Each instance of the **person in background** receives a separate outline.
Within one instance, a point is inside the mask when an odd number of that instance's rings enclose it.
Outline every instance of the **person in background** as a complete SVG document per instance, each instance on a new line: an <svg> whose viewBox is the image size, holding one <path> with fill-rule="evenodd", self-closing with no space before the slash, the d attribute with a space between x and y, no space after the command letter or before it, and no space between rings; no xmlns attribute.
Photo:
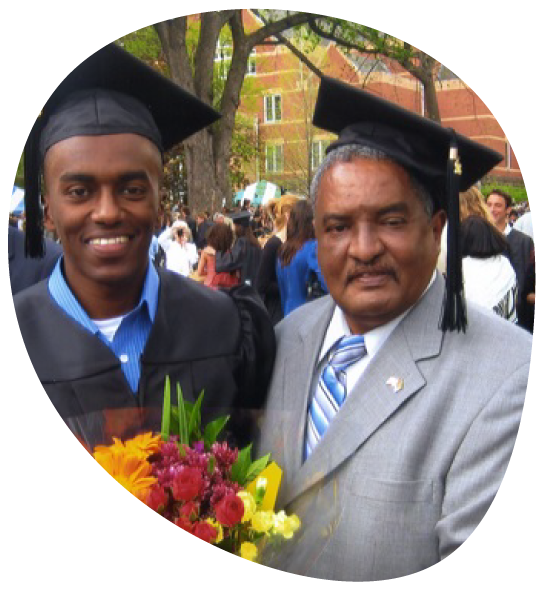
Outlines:
<svg viewBox="0 0 542 589"><path fill-rule="evenodd" d="M198 266L197 273L198 277L204 277L204 284L212 288L224 287L228 288L239 284L240 271L236 270L229 272L216 272L216 252L226 253L231 250L233 243L233 232L228 224L223 222L218 222L209 230L206 247L202 250Z"/></svg>
<svg viewBox="0 0 542 589"><path fill-rule="evenodd" d="M191 215L191 211L189 207L185 205L181 207L181 219L186 222L191 231L192 239L195 240L196 232L197 228L196 226L196 222Z"/></svg>
<svg viewBox="0 0 542 589"><path fill-rule="evenodd" d="M198 256L195 244L189 241L190 231L188 226L178 226L173 231L173 239L166 252L166 269L175 272L184 276L188 276L193 271L194 267L198 262Z"/></svg>
<svg viewBox="0 0 542 589"><path fill-rule="evenodd" d="M41 258L25 258L25 237L24 233L14 226L9 225L8 230L8 250L9 270L12 294L13 296L26 288L35 284L48 277L51 273L56 264L58 259L62 253L62 247L51 239L45 239L45 255Z"/></svg>
<svg viewBox="0 0 542 589"><path fill-rule="evenodd" d="M516 310L517 290L516 275L506 255L508 247L505 237L494 225L479 215L470 215L460 224L460 250L463 258L462 262L465 297L471 301L493 311L498 315L509 321L517 322Z"/></svg>
<svg viewBox="0 0 542 589"><path fill-rule="evenodd" d="M200 251L204 248L206 244L207 234L213 223L211 220L209 220L204 212L199 212L196 216L196 232L193 237L196 245L197 250Z"/></svg>
<svg viewBox="0 0 542 589"><path fill-rule="evenodd" d="M216 252L215 264L216 272L226 272L239 271L241 284L255 285L260 265L262 252L260 245L253 233L250 226L250 213L247 211L242 211L231 216L234 225L235 235L235 242L230 252Z"/></svg>
<svg viewBox="0 0 542 589"><path fill-rule="evenodd" d="M303 199L295 203L291 210L287 224L286 240L279 248L276 266L277 279L280 295L282 311L285 317L300 306L307 302L309 294L308 289L312 274L316 274L317 278L323 289L327 292L327 288L318 263L317 254L317 244L315 239L313 207L310 201Z"/></svg>
<svg viewBox="0 0 542 589"><path fill-rule="evenodd" d="M525 281L527 273L534 255L534 242L532 238L508 224L508 217L513 205L513 199L507 192L495 188L489 195L486 202L496 226L506 237L509 247L509 259L516 273L518 289L518 297L517 310L518 324L529 331L530 325L530 309L526 305Z"/></svg>
<svg viewBox="0 0 542 589"><path fill-rule="evenodd" d="M269 202L265 209L273 223L273 233L263 247L261 262L256 283L256 288L262 299L269 313L273 325L277 324L283 317L280 293L277 277L277 265L278 251L286 240L287 224L290 212L295 203L299 201L299 197L288 194L284 195Z"/></svg>
<svg viewBox="0 0 542 589"><path fill-rule="evenodd" d="M526 211L523 215L521 215L514 225L514 229L522 232L529 236L532 239L534 239L533 227L532 222L532 214L530 211Z"/></svg>

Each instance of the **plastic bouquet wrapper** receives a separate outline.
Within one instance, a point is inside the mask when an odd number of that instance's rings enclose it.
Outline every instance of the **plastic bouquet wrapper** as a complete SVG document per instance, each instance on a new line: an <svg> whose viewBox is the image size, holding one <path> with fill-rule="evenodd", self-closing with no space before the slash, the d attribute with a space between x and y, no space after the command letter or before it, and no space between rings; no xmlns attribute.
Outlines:
<svg viewBox="0 0 542 589"><path fill-rule="evenodd" d="M274 508L282 474L279 466L270 461L270 454L252 461L250 445L239 449L219 439L230 417L219 417L202 427L201 414L204 392L194 404L184 401L179 385L177 387L177 406L171 404L171 384L166 378L163 411L148 409L124 409L112 410L68 420L69 427L104 469L131 493L163 517L187 532L220 548L249 560L271 565L286 550L301 528L300 518L295 514L287 514Z"/></svg>

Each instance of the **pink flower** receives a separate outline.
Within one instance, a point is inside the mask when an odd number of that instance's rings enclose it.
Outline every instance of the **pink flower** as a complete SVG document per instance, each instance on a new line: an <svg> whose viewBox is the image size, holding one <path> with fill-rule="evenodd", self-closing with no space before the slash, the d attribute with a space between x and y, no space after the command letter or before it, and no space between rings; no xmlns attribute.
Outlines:
<svg viewBox="0 0 542 589"><path fill-rule="evenodd" d="M198 516L199 508L197 504L193 501L189 501L182 506L179 510L180 517L184 517L190 521L194 521Z"/></svg>

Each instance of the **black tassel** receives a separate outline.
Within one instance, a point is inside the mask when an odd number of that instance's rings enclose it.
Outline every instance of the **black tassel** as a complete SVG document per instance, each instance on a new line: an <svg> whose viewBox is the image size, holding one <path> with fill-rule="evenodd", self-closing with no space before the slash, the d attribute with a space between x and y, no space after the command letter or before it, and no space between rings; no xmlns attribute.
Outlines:
<svg viewBox="0 0 542 589"><path fill-rule="evenodd" d="M447 211L448 217L447 240L446 289L440 324L441 331L461 331L465 332L467 324L466 308L464 294L462 268L462 260L459 239L460 220L459 209L459 186L461 171L455 134L452 129L452 137L450 143L450 155L447 165L447 196L448 204Z"/></svg>
<svg viewBox="0 0 542 589"><path fill-rule="evenodd" d="M44 257L45 249L43 234L43 215L41 205L40 160L39 145L41 130L41 116L36 122L31 131L26 143L24 151L25 211L25 256L35 258Z"/></svg>

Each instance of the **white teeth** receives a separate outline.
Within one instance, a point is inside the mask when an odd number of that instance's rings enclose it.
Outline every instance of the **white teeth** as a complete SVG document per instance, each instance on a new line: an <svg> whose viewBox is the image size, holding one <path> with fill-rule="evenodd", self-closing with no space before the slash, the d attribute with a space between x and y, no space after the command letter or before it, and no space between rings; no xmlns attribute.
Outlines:
<svg viewBox="0 0 542 589"><path fill-rule="evenodd" d="M122 237L106 238L99 238L90 240L89 244L98 245L105 245L123 243L127 243L130 239L126 236L120 236Z"/></svg>

